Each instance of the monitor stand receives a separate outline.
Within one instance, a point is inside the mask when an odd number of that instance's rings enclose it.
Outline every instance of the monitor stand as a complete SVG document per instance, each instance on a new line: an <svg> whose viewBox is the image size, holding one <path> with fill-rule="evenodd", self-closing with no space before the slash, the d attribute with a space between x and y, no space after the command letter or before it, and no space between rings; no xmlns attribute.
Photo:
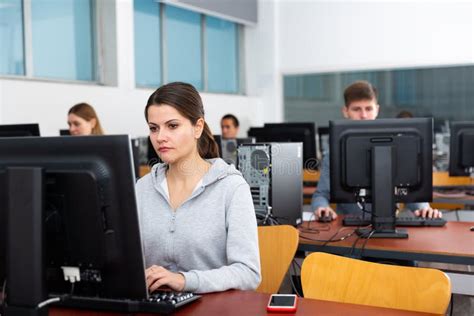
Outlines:
<svg viewBox="0 0 474 316"><path fill-rule="evenodd" d="M5 316L42 316L48 314L48 307L38 308L39 304L47 299L44 277L43 225L44 183L43 169L36 167L9 167L6 172L7 206L7 243L6 247L7 253L6 265L7 287L7 305L5 309Z"/></svg>
<svg viewBox="0 0 474 316"><path fill-rule="evenodd" d="M371 182L372 186L371 190L372 200L372 215L371 220L372 224L372 228L361 228L357 230L357 234L363 238L408 238L408 233L402 229L396 229L395 223L396 221L396 215L393 178L393 148L389 146L374 146L372 150L371 159L371 171L372 177Z"/></svg>

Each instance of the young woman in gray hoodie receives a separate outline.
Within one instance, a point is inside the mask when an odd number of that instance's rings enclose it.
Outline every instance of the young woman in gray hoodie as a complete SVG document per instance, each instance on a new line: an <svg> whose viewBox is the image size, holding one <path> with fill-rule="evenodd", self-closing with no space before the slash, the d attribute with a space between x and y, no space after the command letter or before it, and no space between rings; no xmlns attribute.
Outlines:
<svg viewBox="0 0 474 316"><path fill-rule="evenodd" d="M151 141L163 163L155 164L150 173L139 180L137 184L137 194L141 228L145 257L147 285L151 292L161 286L167 286L174 290L180 291L184 290L200 293L222 291L229 289L254 290L260 284L260 267L256 219L249 186L238 171L218 157L217 146L205 121L202 101L199 94L193 86L185 83L175 82L160 87L149 97L145 110L145 115L149 128Z"/></svg>

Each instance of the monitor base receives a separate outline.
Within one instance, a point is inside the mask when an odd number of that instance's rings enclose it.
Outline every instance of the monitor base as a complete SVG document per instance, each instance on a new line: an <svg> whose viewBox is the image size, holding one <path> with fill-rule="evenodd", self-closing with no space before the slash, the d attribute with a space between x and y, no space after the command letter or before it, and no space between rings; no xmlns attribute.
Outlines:
<svg viewBox="0 0 474 316"><path fill-rule="evenodd" d="M408 234L406 230L402 229L388 230L381 230L377 231L376 229L375 233L371 228L360 228L356 230L357 235L363 238L408 238Z"/></svg>

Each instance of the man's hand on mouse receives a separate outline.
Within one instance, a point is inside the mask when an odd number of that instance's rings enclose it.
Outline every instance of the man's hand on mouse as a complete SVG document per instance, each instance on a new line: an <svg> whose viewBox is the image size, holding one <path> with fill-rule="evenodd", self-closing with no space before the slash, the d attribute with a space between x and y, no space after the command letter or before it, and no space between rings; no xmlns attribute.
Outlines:
<svg viewBox="0 0 474 316"><path fill-rule="evenodd" d="M317 208L314 212L315 212L316 219L318 219L324 216L330 216L334 221L337 217L337 215L336 213L331 207L327 206L328 207L321 207Z"/></svg>

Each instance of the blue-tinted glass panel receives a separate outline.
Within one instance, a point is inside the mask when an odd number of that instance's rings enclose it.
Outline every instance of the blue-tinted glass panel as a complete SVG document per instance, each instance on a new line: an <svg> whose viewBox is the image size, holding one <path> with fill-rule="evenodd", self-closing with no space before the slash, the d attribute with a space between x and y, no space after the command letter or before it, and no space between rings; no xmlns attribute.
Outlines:
<svg viewBox="0 0 474 316"><path fill-rule="evenodd" d="M25 75L24 58L23 33L23 25L22 4L22 0L0 0L0 74L17 75Z"/></svg>
<svg viewBox="0 0 474 316"><path fill-rule="evenodd" d="M134 0L134 36L135 58L135 74L137 86L151 86L156 87L161 85L161 47L160 24L160 7L158 2L154 0Z"/></svg>
<svg viewBox="0 0 474 316"><path fill-rule="evenodd" d="M314 82L308 84L305 80L309 75L293 75L284 77L284 83L285 121L313 121L320 126L328 126L328 120L341 119L340 109L343 104L343 91L346 86L357 80L368 80L378 89L380 109L379 118L394 118L401 110L408 110L416 117L433 117L435 121L435 130L440 129L447 120L474 120L474 111L472 111L472 101L474 97L474 65L463 66L430 68L421 68L356 72L345 72L325 74L314 74L309 76L319 76L325 83L325 76L335 85L319 86ZM321 100L305 94L299 98L295 98L295 91L304 90L314 86L318 93L323 93L322 89L330 88L329 99Z"/></svg>
<svg viewBox="0 0 474 316"><path fill-rule="evenodd" d="M221 92L234 93L238 92L238 28L235 23L208 16L206 19L206 51L208 87L208 91L213 92Z"/></svg>
<svg viewBox="0 0 474 316"><path fill-rule="evenodd" d="M300 89L301 91L301 84L298 82L302 80L301 76L284 76L283 81L284 79L284 96L287 98L297 98L301 96Z"/></svg>
<svg viewBox="0 0 474 316"><path fill-rule="evenodd" d="M35 77L53 78L90 81L95 79L94 72L93 36L92 31L92 0L31 0L32 34L33 72Z"/></svg>
<svg viewBox="0 0 474 316"><path fill-rule="evenodd" d="M200 14L172 6L165 6L165 39L164 48L166 51L167 72L166 74L167 82L182 81L192 84L196 89L203 90L202 67L201 40L201 19Z"/></svg>

